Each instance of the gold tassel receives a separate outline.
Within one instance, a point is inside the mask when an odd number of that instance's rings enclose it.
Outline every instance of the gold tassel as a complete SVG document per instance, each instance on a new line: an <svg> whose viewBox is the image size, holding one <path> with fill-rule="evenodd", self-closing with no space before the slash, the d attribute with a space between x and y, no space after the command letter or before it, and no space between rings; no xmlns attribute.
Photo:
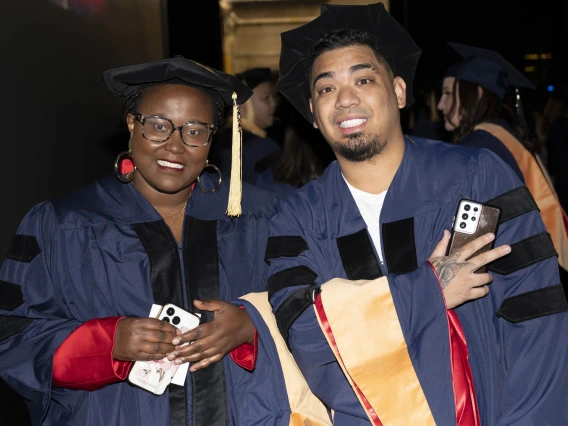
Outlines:
<svg viewBox="0 0 568 426"><path fill-rule="evenodd" d="M232 144L232 157L231 168L230 185L228 201L227 214L229 216L240 216L242 213L241 203L242 195L242 163L241 159L242 155L242 133L240 123L240 111L239 106L237 103L237 94L234 92L232 96L233 102Z"/></svg>

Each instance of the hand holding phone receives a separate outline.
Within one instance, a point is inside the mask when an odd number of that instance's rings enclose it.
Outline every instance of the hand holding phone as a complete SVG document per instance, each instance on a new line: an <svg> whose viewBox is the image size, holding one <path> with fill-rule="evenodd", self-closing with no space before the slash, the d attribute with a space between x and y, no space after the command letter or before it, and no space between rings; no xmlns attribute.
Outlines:
<svg viewBox="0 0 568 426"><path fill-rule="evenodd" d="M456 251L448 256L444 256L449 240L449 235L444 237L438 244L428 260L436 275L443 292L447 309L452 309L466 302L486 296L489 291L489 283L493 280L490 273L474 273L481 267L509 254L511 250L510 246L504 245L472 257L474 253L478 252L486 245L492 242L495 237L493 234L486 234L464 245L462 249Z"/></svg>
<svg viewBox="0 0 568 426"><path fill-rule="evenodd" d="M443 291L447 309L452 309L466 302L483 297L489 293L489 284L492 280L492 275L483 272L488 264L510 253L511 247L506 245L493 249L499 216L492 207L468 200L460 200L450 236L445 236L438 244L428 260L437 276L438 280ZM484 214L483 207L490 208Z"/></svg>
<svg viewBox="0 0 568 426"><path fill-rule="evenodd" d="M464 199L459 202L455 217L454 222L446 255L451 255L468 243L487 233L497 234L500 215L500 208L489 206L473 201ZM495 238L493 240L471 255L470 258L475 257L482 253L490 250L494 248ZM485 273L487 269L487 264L474 271L477 273Z"/></svg>
<svg viewBox="0 0 568 426"><path fill-rule="evenodd" d="M155 317L159 312L159 308L150 318L129 317L125 317L119 320L115 331L114 346L112 354L113 358L119 361L133 361L147 359L152 355L154 360L161 358L174 349L172 341L176 336L177 329L172 325L163 326L165 325Z"/></svg>
<svg viewBox="0 0 568 426"><path fill-rule="evenodd" d="M167 387L170 383L179 366L165 357L159 360L143 361L136 361L133 366L128 376L128 381L132 384L157 395L162 395ZM169 323L178 328L183 332L189 331L199 325L199 317L192 313L186 311L173 304L166 304L162 308L157 316L158 319Z"/></svg>

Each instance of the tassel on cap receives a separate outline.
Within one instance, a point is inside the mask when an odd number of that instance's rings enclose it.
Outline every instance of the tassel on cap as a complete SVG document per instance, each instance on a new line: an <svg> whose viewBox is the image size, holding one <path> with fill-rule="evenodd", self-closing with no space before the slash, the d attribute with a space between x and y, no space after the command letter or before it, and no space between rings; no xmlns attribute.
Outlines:
<svg viewBox="0 0 568 426"><path fill-rule="evenodd" d="M242 155L242 133L240 123L240 109L237 103L237 95L234 91L232 95L233 105L232 141L232 157L231 168L230 185L228 201L227 214L229 216L240 216L242 213L241 203L242 195L242 163L241 159Z"/></svg>
<svg viewBox="0 0 568 426"><path fill-rule="evenodd" d="M517 86L515 89L515 106L516 112L519 122L523 129L528 130L528 126L526 121L520 95L520 92Z"/></svg>

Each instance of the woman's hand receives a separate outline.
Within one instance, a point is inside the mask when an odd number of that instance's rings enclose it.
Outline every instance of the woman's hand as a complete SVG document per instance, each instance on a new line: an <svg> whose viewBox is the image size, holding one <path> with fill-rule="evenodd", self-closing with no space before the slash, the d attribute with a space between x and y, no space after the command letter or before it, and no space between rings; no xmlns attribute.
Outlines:
<svg viewBox="0 0 568 426"><path fill-rule="evenodd" d="M483 297L488 294L489 290L488 284L493 280L490 273L474 273L477 269L510 253L512 249L507 245L498 247L470 259L472 255L495 238L494 234L486 234L470 242L449 256L445 256L450 236L449 231L444 231L444 236L436 247L429 260L436 272L443 290L447 309L452 309L470 300L474 300Z"/></svg>
<svg viewBox="0 0 568 426"><path fill-rule="evenodd" d="M230 303L218 300L208 301L197 301L193 303L199 310L214 312L214 319L174 338L172 342L176 347L175 351L168 354L168 360L174 360L178 364L189 362L194 362L189 371L193 372L220 361L226 354L245 343L253 344L255 329L246 311ZM182 347L183 343L191 343Z"/></svg>
<svg viewBox="0 0 568 426"><path fill-rule="evenodd" d="M175 349L172 341L180 331L172 325L158 319L152 318L138 318L126 317L118 321L115 333L115 340L113 352L113 358L120 361L157 360L164 358L167 354Z"/></svg>

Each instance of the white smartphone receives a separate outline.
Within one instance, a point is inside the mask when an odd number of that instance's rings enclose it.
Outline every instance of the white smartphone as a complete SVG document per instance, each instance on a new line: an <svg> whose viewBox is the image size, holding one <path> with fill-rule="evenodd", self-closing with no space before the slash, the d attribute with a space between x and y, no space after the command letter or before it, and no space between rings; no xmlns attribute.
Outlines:
<svg viewBox="0 0 568 426"><path fill-rule="evenodd" d="M166 357L160 360L144 361L136 361L133 366L128 376L128 381L132 384L148 391L156 395L162 395L171 381L179 366L170 361ZM200 319L198 315L186 311L173 304L165 304L156 317L171 324L180 329L184 333L198 326Z"/></svg>

